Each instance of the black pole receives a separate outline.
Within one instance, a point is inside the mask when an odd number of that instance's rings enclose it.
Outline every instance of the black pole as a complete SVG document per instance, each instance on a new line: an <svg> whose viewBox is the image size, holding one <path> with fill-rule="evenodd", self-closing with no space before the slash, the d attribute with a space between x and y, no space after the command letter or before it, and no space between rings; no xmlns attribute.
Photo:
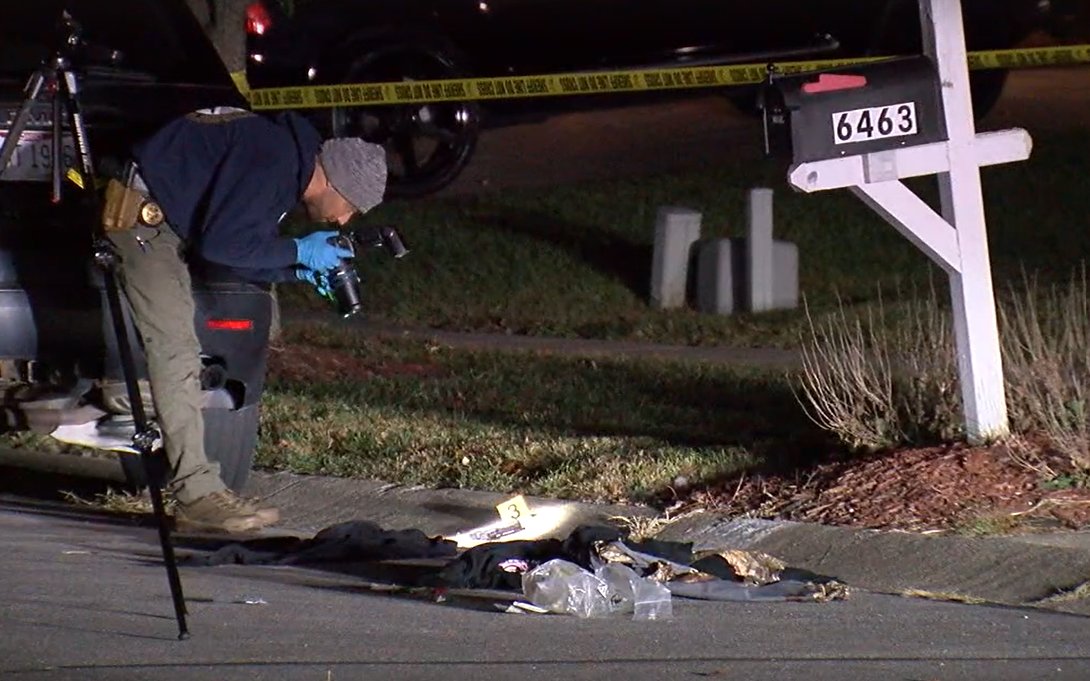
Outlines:
<svg viewBox="0 0 1090 681"><path fill-rule="evenodd" d="M93 253L96 264L102 269L105 288L135 426L134 445L139 452L143 463L171 593L180 639L189 638L186 618L187 611L161 492L161 483L154 464L155 443L159 440L159 432L149 424L140 393L133 354L116 275L118 257L107 238L98 215L101 210L95 185L95 173L83 118L78 98L78 83L64 56L60 55L57 60L57 87L63 89L71 129L75 138L76 152L82 175L82 188L87 197L92 210L94 229ZM58 168L62 158L60 134L53 138L53 164Z"/></svg>

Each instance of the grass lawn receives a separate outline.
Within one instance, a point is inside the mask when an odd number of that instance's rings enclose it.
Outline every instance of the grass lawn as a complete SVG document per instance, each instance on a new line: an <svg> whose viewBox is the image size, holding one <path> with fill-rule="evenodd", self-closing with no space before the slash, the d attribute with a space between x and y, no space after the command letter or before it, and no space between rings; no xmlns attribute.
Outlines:
<svg viewBox="0 0 1090 681"><path fill-rule="evenodd" d="M673 489L708 482L768 461L804 455L826 438L805 417L783 377L776 373L739 370L711 364L658 361L597 360L519 353L475 352L433 346L419 341L366 339L350 332L293 328L288 331L286 348L274 358L271 382L263 404L262 434L257 464L297 472L367 477L416 484L463 487L606 501L670 501Z"/></svg>
<svg viewBox="0 0 1090 681"><path fill-rule="evenodd" d="M786 186L784 163L768 161L700 173L592 183L549 189L501 191L465 198L389 203L363 219L398 226L413 252L396 262L375 251L358 259L367 313L385 320L442 328L570 337L641 339L701 345L796 345L804 316L798 312L724 316L698 314L690 310L658 312L647 305L654 221L659 205L683 205L703 213L703 237L743 236L746 189L757 185L775 188L775 238L796 242L800 252L800 289L803 297L818 316L835 309L838 297L851 305L872 302L881 294L887 304L925 288L933 281L945 291L945 277L926 257L867 207L843 190L804 195ZM982 170L996 288L1021 281L1023 269L1047 278L1066 277L1088 251L1090 232L1084 228L1090 209L1090 194L1084 190L1086 167L1086 133L1037 135L1031 160ZM286 286L280 291L286 311L325 305L302 286ZM909 183L934 205L934 178L921 178Z"/></svg>

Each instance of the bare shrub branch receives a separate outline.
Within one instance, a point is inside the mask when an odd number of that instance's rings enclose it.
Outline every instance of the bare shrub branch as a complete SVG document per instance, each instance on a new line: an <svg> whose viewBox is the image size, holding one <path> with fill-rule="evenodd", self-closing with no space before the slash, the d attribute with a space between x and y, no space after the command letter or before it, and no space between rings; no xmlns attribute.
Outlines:
<svg viewBox="0 0 1090 681"><path fill-rule="evenodd" d="M816 323L806 305L809 336L802 344L802 370L797 398L807 414L817 425L832 432L846 444L853 448L876 449L889 446L901 439L901 433L897 432L892 401L893 379L884 343L876 338L876 326L869 310L866 325L858 317L850 320L842 300L837 312L821 323Z"/></svg>
<svg viewBox="0 0 1090 681"><path fill-rule="evenodd" d="M887 309L880 296L876 307L867 307L862 316L849 316L841 300L837 312L818 324L806 307L809 335L802 339L802 370L796 395L808 416L821 427L830 431L849 447L872 450L910 443L951 439L961 435L960 404L948 311L938 302L933 286L930 297L922 301L913 299L895 309Z"/></svg>
<svg viewBox="0 0 1090 681"><path fill-rule="evenodd" d="M932 279L927 297L910 296L903 319L893 320L888 325L891 344L890 352L895 358L895 383L894 402L907 443L949 442L964 437L964 423L956 362L955 347L949 307L940 299Z"/></svg>
<svg viewBox="0 0 1090 681"><path fill-rule="evenodd" d="M1042 433L1054 449L1067 458L1077 470L1090 470L1090 415L1088 411L1090 391L1090 303L1088 299L1085 267L1072 276L1066 287L1041 287L1036 280L1024 276L1025 284L1021 291L1011 291L1000 311L1007 392L1012 424L1017 433Z"/></svg>
<svg viewBox="0 0 1090 681"><path fill-rule="evenodd" d="M908 296L907 302L889 309L880 301L861 315L849 315L841 300L837 312L817 324L807 306L808 335L801 339L803 365L795 395L810 418L850 447L870 449L956 440L965 436L951 317L932 285L928 296ZM1076 471L1090 472L1090 301L1084 267L1064 286L1042 287L1027 276L1019 289L1011 288L997 305L1009 412L1013 431L1023 444L1028 436L1044 437L1052 451L1065 457ZM1054 477L1056 470L1030 446L1017 446L1013 458L1023 466Z"/></svg>

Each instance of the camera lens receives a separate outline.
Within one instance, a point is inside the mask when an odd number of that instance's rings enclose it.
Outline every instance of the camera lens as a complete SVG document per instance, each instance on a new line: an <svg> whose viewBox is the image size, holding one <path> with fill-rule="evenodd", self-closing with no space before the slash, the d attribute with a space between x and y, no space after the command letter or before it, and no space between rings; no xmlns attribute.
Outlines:
<svg viewBox="0 0 1090 681"><path fill-rule="evenodd" d="M354 268L347 264L342 264L341 266L328 272L329 285L337 304L339 312L344 318L354 315L362 309L359 286L360 282L358 274Z"/></svg>

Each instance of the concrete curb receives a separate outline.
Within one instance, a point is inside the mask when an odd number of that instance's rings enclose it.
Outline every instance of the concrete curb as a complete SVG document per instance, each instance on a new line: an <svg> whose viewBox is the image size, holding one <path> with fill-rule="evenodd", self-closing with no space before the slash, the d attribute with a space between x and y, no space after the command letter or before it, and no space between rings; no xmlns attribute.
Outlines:
<svg viewBox="0 0 1090 681"><path fill-rule="evenodd" d="M884 593L924 592L935 597L967 598L1008 605L1041 605L1065 611L1090 614L1090 601L1037 602L1090 581L1090 531L1007 537L970 537L847 528L806 523L749 519L741 520L702 514L674 522L660 533L659 538L694 542L694 547L727 546L766 552L794 566L837 578L852 586Z"/></svg>
<svg viewBox="0 0 1090 681"><path fill-rule="evenodd" d="M254 471L245 493L277 505L281 512L281 525L285 530L308 535L332 524L353 520L368 520L388 529L418 529L431 536L450 536L500 520L495 506L514 495L501 493L455 489L440 489L392 484L369 480L306 476L284 472L270 473ZM548 524L540 527L551 536L565 536L578 525L607 523L614 516L652 516L656 513L647 507L581 503L526 496L529 508L547 518Z"/></svg>
<svg viewBox="0 0 1090 681"><path fill-rule="evenodd" d="M784 560L788 565L836 578L857 589L898 594L917 590L938 598L962 598L1007 605L1029 605L1090 581L1090 531L1010 537L972 537L925 535L893 531L865 530L797 522L735 519L712 513L698 513L669 524L655 536L663 540L693 542L695 548L726 547L762 551ZM249 492L280 505L284 527L307 534L337 522L364 518L388 529L418 528L430 536L448 536L499 519L494 506L511 495L455 489L434 490L369 481L255 472ZM656 516L648 507L577 503L527 497L531 509L564 509L546 536L565 537L576 525L608 523L613 516ZM1090 615L1090 599L1040 604L1056 610Z"/></svg>

